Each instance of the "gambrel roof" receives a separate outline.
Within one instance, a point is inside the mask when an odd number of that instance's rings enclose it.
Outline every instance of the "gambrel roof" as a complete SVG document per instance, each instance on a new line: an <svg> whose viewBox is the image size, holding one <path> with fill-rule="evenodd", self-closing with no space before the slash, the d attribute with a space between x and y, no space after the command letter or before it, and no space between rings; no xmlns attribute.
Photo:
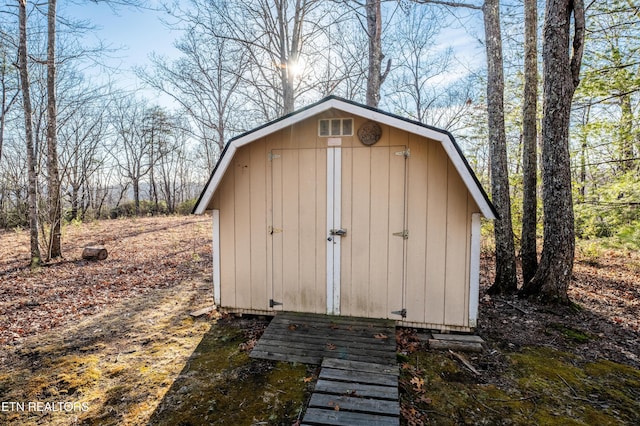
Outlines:
<svg viewBox="0 0 640 426"><path fill-rule="evenodd" d="M298 110L233 138L226 145L212 173L193 210L196 215L204 213L230 164L236 152L239 148L280 130L331 109L339 110L360 117L406 131L433 140L440 142L443 148L465 184L469 192L485 217L489 219L495 219L497 214L492 204L451 133L447 131L370 107L359 103L334 96L329 96L313 104Z"/></svg>

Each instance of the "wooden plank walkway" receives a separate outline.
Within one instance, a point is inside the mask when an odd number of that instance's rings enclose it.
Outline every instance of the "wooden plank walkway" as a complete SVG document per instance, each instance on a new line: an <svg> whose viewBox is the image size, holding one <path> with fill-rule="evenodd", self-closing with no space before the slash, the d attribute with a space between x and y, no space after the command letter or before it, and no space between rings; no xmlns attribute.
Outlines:
<svg viewBox="0 0 640 426"><path fill-rule="evenodd" d="M347 361L328 358L323 361L320 374L302 422L303 425L322 425L369 426L373 425L386 426L398 426L400 413L398 395L398 367L367 362Z"/></svg>
<svg viewBox="0 0 640 426"><path fill-rule="evenodd" d="M279 313L274 318L250 355L255 358L314 364L321 364L320 373L301 425L388 426L398 426L400 412L398 394L398 378L399 372L396 360L395 325L393 321L294 313Z"/></svg>
<svg viewBox="0 0 640 426"><path fill-rule="evenodd" d="M355 361L371 362L384 365L396 365L395 321L383 320L283 312L274 317L249 356L255 358L320 365L324 358L334 358Z"/></svg>

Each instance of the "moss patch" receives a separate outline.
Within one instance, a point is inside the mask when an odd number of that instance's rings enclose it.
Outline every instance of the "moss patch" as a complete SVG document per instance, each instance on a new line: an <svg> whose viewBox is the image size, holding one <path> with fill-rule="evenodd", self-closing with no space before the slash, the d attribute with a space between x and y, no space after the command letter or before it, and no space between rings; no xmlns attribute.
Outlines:
<svg viewBox="0 0 640 426"><path fill-rule="evenodd" d="M583 344L588 342L594 337L587 332L562 324L552 323L547 327L559 332L567 339L579 344ZM576 310L578 307L578 305L572 305Z"/></svg>
<svg viewBox="0 0 640 426"><path fill-rule="evenodd" d="M262 424L269 425L292 424L299 416L306 400L307 385L304 378L309 374L305 366L285 363L275 363L250 359L245 351L238 349L245 338L239 330L223 326L213 328L203 339L177 380L173 384L151 419L149 424L160 425L195 425L204 423L213 425L242 424Z"/></svg>
<svg viewBox="0 0 640 426"><path fill-rule="evenodd" d="M475 377L446 353L421 351L411 355L409 361L402 365L400 383L403 424L436 424L440 425L469 424L506 424L527 425L532 424L597 425L640 424L640 371L627 366L608 361L582 364L575 355L547 348L531 347L515 353L506 354L509 362L502 387L481 383L483 377Z"/></svg>

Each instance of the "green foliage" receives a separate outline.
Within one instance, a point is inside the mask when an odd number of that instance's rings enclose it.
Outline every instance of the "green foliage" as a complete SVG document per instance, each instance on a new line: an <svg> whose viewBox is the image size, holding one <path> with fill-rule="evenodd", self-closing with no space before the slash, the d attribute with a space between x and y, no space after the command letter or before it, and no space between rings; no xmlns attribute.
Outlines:
<svg viewBox="0 0 640 426"><path fill-rule="evenodd" d="M587 263L594 266L598 264L598 260L602 257L602 250L601 245L594 241L585 241L578 243L577 248L580 254L582 259Z"/></svg>
<svg viewBox="0 0 640 426"><path fill-rule="evenodd" d="M576 235L580 238L586 239L603 238L611 238L610 245L626 247L633 249L640 249L640 178L635 170L617 176L591 192L584 202L575 205Z"/></svg>
<svg viewBox="0 0 640 426"><path fill-rule="evenodd" d="M192 211L195 206L197 199L193 198L194 199L187 200L179 204L176 208L176 214L181 215L187 215L191 214Z"/></svg>

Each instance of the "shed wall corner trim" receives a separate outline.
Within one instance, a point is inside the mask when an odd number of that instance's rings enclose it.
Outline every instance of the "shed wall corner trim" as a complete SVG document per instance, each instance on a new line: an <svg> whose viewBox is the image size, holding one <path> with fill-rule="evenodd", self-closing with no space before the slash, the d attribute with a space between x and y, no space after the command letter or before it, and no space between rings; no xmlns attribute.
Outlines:
<svg viewBox="0 0 640 426"><path fill-rule="evenodd" d="M469 317L469 326L473 328L477 326L478 309L479 301L479 280L480 276L481 226L481 217L480 213L472 213L471 240L470 276Z"/></svg>
<svg viewBox="0 0 640 426"><path fill-rule="evenodd" d="M214 289L213 287L214 295L214 304L219 307L221 300L220 296L221 294L221 278L220 267L221 263L220 256L220 210L212 210L212 223L213 221L212 232L213 241L212 245L213 271L212 270Z"/></svg>

